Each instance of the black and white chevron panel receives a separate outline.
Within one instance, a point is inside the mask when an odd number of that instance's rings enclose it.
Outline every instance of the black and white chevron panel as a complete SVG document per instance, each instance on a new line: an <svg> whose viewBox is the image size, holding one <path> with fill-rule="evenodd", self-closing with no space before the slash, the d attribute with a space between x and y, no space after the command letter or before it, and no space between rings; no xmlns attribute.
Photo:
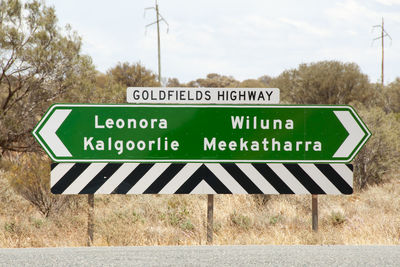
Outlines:
<svg viewBox="0 0 400 267"><path fill-rule="evenodd" d="M51 192L55 194L336 194L353 194L353 166L349 164L280 164L244 163L238 164L230 163L115 163L52 163L51 168Z"/></svg>

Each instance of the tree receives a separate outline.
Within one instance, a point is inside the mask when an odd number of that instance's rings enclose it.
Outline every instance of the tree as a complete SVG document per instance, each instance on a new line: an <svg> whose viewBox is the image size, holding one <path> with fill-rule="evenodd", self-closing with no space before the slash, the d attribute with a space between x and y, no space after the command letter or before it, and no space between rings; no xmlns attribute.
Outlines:
<svg viewBox="0 0 400 267"><path fill-rule="evenodd" d="M100 72L96 72L91 79L86 79L86 84L80 88L76 88L69 90L63 99L63 102L88 103L122 103L126 102L126 88L120 84L112 80L112 78L108 75Z"/></svg>
<svg viewBox="0 0 400 267"><path fill-rule="evenodd" d="M221 75L214 73L212 73L207 75L205 79L198 79L194 81L188 83L189 87L203 87L218 88L231 87L231 88L240 86L239 85L239 81L235 80L232 76L227 76Z"/></svg>
<svg viewBox="0 0 400 267"><path fill-rule="evenodd" d="M384 97L383 96L384 102L384 107L386 112L392 112L399 113L400 111L400 79L398 76L395 81L391 83L383 89Z"/></svg>
<svg viewBox="0 0 400 267"><path fill-rule="evenodd" d="M108 70L106 74L98 72L95 77L95 80L92 85L93 89L90 91L95 92L95 94L88 92L86 102L105 103L126 103L126 93L127 87L158 87L161 85L157 80L157 75L150 70L147 69L139 63L131 64L126 62L124 63L119 63L114 67Z"/></svg>
<svg viewBox="0 0 400 267"><path fill-rule="evenodd" d="M157 75L152 71L147 69L142 65L140 63L130 64L127 62L123 63L118 63L114 68L110 69L107 73L114 81L120 84L125 87L159 87L160 83L157 80Z"/></svg>
<svg viewBox="0 0 400 267"><path fill-rule="evenodd" d="M273 86L281 89L281 97L284 102L300 104L347 104L354 100L370 105L374 98L375 93L369 83L368 76L362 73L359 67L354 63L344 63L337 61L321 61L321 62L306 64L300 64L298 68L285 71L271 82Z"/></svg>
<svg viewBox="0 0 400 267"><path fill-rule="evenodd" d="M262 88L266 87L264 83L259 80L253 79L248 79L243 81L242 81L239 86L245 88Z"/></svg>
<svg viewBox="0 0 400 267"><path fill-rule="evenodd" d="M17 0L1 0L0 5L0 113L0 152L10 151L29 151L35 148L33 140L30 133L38 120L51 103L72 88L81 87L81 77L88 77L94 69L89 57L80 54L81 46L81 38L67 26L64 35L58 26L54 8L45 6L42 2L35 0L24 2Z"/></svg>
<svg viewBox="0 0 400 267"><path fill-rule="evenodd" d="M166 87L184 87L185 85L186 84L181 84L177 78L168 78L167 82Z"/></svg>
<svg viewBox="0 0 400 267"><path fill-rule="evenodd" d="M264 85L264 87L271 87L270 85L273 79L273 78L267 75L264 75L260 77L259 76L258 81L259 81L263 83Z"/></svg>

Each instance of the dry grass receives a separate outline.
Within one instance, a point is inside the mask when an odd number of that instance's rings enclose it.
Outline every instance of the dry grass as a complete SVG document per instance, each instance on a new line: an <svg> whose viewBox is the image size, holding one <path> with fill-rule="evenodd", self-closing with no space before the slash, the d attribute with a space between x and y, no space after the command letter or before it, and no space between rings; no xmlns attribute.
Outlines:
<svg viewBox="0 0 400 267"><path fill-rule="evenodd" d="M252 196L238 195L215 195L214 222L214 244L400 244L400 180L393 179L379 186L373 186L361 193L356 193L351 196L319 196L319 234L311 232L311 196L273 196L264 204ZM206 196L148 195L127 196L123 195L95 196L95 216L96 220L94 242L94 246L161 245L204 245L206 241ZM67 209L49 218L43 218L32 205L11 190L6 177L7 173L1 173L0 178L0 247L43 247L66 246L85 246L86 242L87 208L87 196L76 196Z"/></svg>

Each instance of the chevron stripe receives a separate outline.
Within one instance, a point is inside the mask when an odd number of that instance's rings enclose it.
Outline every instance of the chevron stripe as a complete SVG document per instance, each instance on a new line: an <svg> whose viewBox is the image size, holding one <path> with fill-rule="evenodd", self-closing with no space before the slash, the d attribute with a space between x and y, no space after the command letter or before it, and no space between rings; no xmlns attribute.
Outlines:
<svg viewBox="0 0 400 267"><path fill-rule="evenodd" d="M193 163L191 164L186 164L179 173L168 182L159 192L161 194L169 194L169 192L176 192L183 184L185 182L192 176L194 172L195 172L199 169L202 164L198 163Z"/></svg>
<svg viewBox="0 0 400 267"><path fill-rule="evenodd" d="M331 194L335 195L344 194L353 194L353 166L349 164L266 164L258 163L254 164L246 163L204 163L114 163L53 163L51 167L51 191L55 194Z"/></svg>
<svg viewBox="0 0 400 267"><path fill-rule="evenodd" d="M252 164L246 164L241 163L237 165L246 176L248 177L252 177L251 179L254 184L262 191L262 194L279 194L279 192L272 186L270 182L263 177L255 168Z"/></svg>
<svg viewBox="0 0 400 267"><path fill-rule="evenodd" d="M135 168L140 164L136 163L133 163L131 164L123 164L110 178L106 179L106 180L103 184L96 192L96 193L101 194L111 194L113 190L125 180L128 175L132 173Z"/></svg>
<svg viewBox="0 0 400 267"><path fill-rule="evenodd" d="M176 192L178 194L189 194L193 192L196 192L196 188L200 187L206 183L210 187L211 187L213 191L219 194L233 194L217 177L214 173L210 171L206 165L203 165L193 173L190 177Z"/></svg>

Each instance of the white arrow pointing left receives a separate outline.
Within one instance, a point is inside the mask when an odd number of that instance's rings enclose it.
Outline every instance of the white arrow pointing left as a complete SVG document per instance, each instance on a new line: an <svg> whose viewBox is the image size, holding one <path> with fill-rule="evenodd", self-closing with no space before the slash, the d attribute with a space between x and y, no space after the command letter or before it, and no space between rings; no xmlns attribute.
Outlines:
<svg viewBox="0 0 400 267"><path fill-rule="evenodd" d="M56 132L61 125L68 116L72 110L70 109L57 109L51 116L40 131L39 133L42 138L46 142L50 149L57 157L72 157L71 153L68 150L56 134Z"/></svg>

